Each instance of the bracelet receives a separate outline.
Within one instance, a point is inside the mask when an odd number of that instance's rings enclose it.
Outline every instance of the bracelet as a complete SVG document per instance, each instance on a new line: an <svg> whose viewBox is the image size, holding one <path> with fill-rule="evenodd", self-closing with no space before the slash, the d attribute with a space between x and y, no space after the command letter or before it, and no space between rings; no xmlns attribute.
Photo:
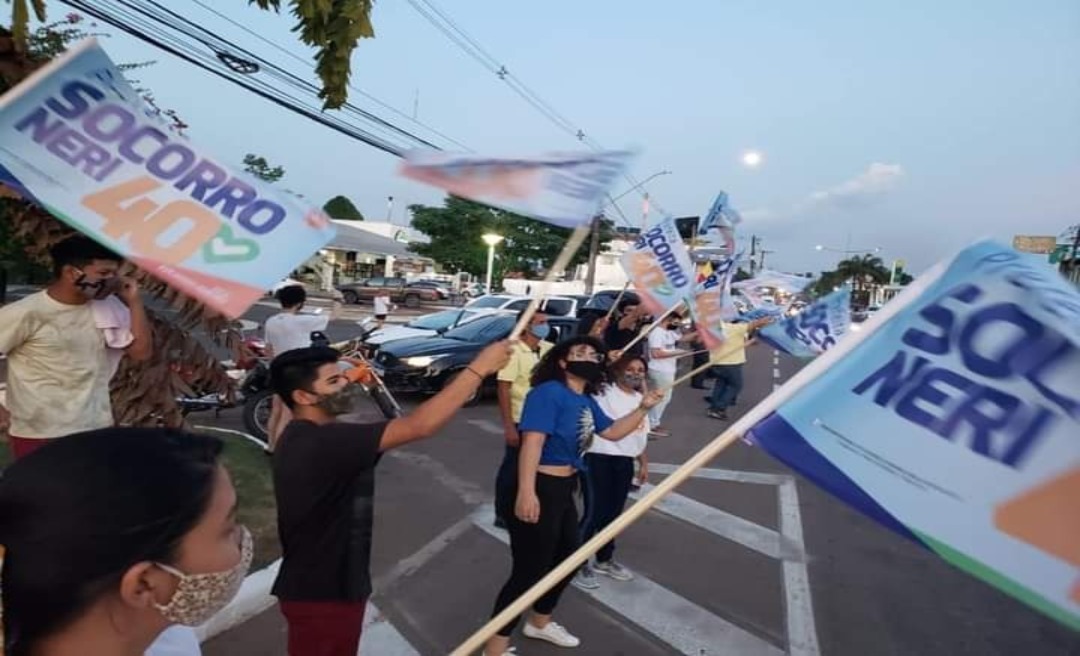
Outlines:
<svg viewBox="0 0 1080 656"><path fill-rule="evenodd" d="M466 370L474 375L481 381L483 381L485 377L475 370L470 366L466 366Z"/></svg>

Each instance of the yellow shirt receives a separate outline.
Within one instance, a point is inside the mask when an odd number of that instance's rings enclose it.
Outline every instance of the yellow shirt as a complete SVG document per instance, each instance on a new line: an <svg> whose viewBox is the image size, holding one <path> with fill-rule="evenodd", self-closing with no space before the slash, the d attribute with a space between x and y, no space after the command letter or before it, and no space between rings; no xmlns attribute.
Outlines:
<svg viewBox="0 0 1080 656"><path fill-rule="evenodd" d="M42 291L0 308L0 351L7 355L8 363L6 405L11 415L10 435L26 438L52 438L113 425L109 388L112 371L103 332L96 325L90 303L66 306Z"/></svg>
<svg viewBox="0 0 1080 656"><path fill-rule="evenodd" d="M746 356L745 347L750 328L748 323L733 324L724 322L723 326L725 341L710 357L711 363L715 365L740 365L746 362Z"/></svg>
<svg viewBox="0 0 1080 656"><path fill-rule="evenodd" d="M522 411L525 398L531 388L530 380L533 370L540 359L553 345L547 342L541 341L538 346L538 353L533 351L520 340L515 345L510 358L506 366L497 373L497 380L511 383L510 392L511 416L515 423L520 421Z"/></svg>

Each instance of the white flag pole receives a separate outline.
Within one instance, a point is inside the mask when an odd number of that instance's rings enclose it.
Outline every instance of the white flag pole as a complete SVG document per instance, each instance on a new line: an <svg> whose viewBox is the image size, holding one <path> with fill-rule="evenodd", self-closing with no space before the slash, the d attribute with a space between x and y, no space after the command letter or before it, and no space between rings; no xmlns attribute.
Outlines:
<svg viewBox="0 0 1080 656"><path fill-rule="evenodd" d="M549 269L544 279L533 293L532 298L527 308L513 329L509 337L511 341L517 340L536 312L557 274L565 269L585 239L590 233L592 225L591 221L575 228L566 244Z"/></svg>

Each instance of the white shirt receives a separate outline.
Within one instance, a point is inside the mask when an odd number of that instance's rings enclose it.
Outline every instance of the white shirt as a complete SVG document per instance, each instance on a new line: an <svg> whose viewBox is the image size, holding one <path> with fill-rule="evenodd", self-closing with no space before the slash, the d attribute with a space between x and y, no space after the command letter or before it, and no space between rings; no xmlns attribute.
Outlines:
<svg viewBox="0 0 1080 656"><path fill-rule="evenodd" d="M646 415L635 430L621 440L615 441L605 439L598 435L592 441L589 452L599 454L632 457L637 457L646 450L650 421ZM605 387L602 393L593 397L604 412L613 420L617 420L633 412L639 405L644 395L638 392L626 392L616 385L612 384Z"/></svg>
<svg viewBox="0 0 1080 656"><path fill-rule="evenodd" d="M389 296L384 295L380 295L375 297L373 302L374 306L374 315L385 315L389 313L390 304L390 300Z"/></svg>
<svg viewBox="0 0 1080 656"><path fill-rule="evenodd" d="M672 357L657 358L651 356L651 350L656 349L667 351L676 350L678 341L681 336L680 332L657 327L648 334L648 345L650 349L649 369L651 373L657 374L666 377L674 377L676 373L678 358Z"/></svg>
<svg viewBox="0 0 1080 656"><path fill-rule="evenodd" d="M186 626L172 625L164 630L145 652L144 656L200 656L202 652L199 641L194 630Z"/></svg>
<svg viewBox="0 0 1080 656"><path fill-rule="evenodd" d="M270 347L275 357L287 351L311 346L311 332L316 331L325 331L329 322L329 316L324 315L298 314L283 312L269 318L266 322L264 332L266 341Z"/></svg>

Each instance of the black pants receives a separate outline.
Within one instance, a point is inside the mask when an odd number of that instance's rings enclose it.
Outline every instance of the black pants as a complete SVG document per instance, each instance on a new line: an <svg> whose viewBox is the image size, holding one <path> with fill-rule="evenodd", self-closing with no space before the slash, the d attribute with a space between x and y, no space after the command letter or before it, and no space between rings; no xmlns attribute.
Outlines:
<svg viewBox="0 0 1080 656"><path fill-rule="evenodd" d="M536 479L536 491L540 506L539 520L536 524L524 523L512 514L508 524L513 562L511 576L498 595L492 616L497 615L576 550L578 546L578 518L573 496L577 479L573 476L559 477L538 473ZM572 578L572 574L560 582L536 601L532 608L537 614L548 615L554 610L563 591ZM509 637L520 619L519 615L500 630L499 635Z"/></svg>
<svg viewBox="0 0 1080 656"><path fill-rule="evenodd" d="M710 410L723 411L734 404L743 387L743 365L719 365L712 367L716 381L710 397Z"/></svg>
<svg viewBox="0 0 1080 656"><path fill-rule="evenodd" d="M589 453L585 455L586 470L582 473L584 506L580 528L581 542L584 543L606 527L621 514L629 494L634 472L634 457ZM596 554L597 562L607 562L612 560L615 548L614 539L605 544Z"/></svg>
<svg viewBox="0 0 1080 656"><path fill-rule="evenodd" d="M697 388L701 388L705 387L707 379L709 376L709 370L706 369L694 375L691 379L691 385ZM709 361L709 354L704 352L696 352L693 356L692 365L693 370L697 370ZM700 343L694 342L692 347L696 351L702 351L705 347Z"/></svg>
<svg viewBox="0 0 1080 656"><path fill-rule="evenodd" d="M502 519L504 523L509 524L514 514L514 508L516 497L518 470L518 459L519 447L506 444L503 459L498 470L495 482L495 514L497 518Z"/></svg>

